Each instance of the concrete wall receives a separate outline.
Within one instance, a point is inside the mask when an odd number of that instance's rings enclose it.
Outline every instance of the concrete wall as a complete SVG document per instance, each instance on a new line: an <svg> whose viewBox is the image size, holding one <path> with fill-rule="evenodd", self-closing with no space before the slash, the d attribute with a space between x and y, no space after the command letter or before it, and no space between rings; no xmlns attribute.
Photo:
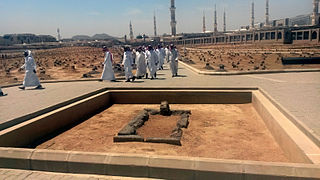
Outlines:
<svg viewBox="0 0 320 180"><path fill-rule="evenodd" d="M190 179L209 180L213 179L226 180L291 180L295 179L304 180L315 180L320 178L320 165L281 163L272 163L251 161L227 160L171 156L140 155L134 154L116 154L79 152L30 149L0 148L0 168L8 168L32 170L69 173L93 174L119 176L156 178L163 179Z"/></svg>
<svg viewBox="0 0 320 180"><path fill-rule="evenodd" d="M255 108L262 118L275 139L285 153L287 157L295 162L320 164L320 150L318 146L312 141L286 117L260 92L255 90L252 97L253 97L252 102Z"/></svg>
<svg viewBox="0 0 320 180"><path fill-rule="evenodd" d="M7 129L0 131L0 146L5 147L20 147L27 146L44 137L56 131L66 127L80 121L93 114L102 108L107 108L109 104L109 93L105 92L91 97L63 107L53 111L37 117Z"/></svg>

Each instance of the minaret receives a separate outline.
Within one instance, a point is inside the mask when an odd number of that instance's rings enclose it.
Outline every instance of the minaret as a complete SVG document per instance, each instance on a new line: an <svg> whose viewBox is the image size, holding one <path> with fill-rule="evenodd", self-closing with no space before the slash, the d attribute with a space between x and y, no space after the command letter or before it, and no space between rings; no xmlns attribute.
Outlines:
<svg viewBox="0 0 320 180"><path fill-rule="evenodd" d="M254 29L254 22L255 24L254 20L255 22L254 11L254 2L253 0L251 7L251 28Z"/></svg>
<svg viewBox="0 0 320 180"><path fill-rule="evenodd" d="M312 25L318 25L319 23L319 0L313 0L313 6L312 21Z"/></svg>
<svg viewBox="0 0 320 180"><path fill-rule="evenodd" d="M205 11L203 11L203 33L207 32L206 31L206 24L205 15Z"/></svg>
<svg viewBox="0 0 320 180"><path fill-rule="evenodd" d="M266 17L265 22L265 26L269 26L269 0L266 0L266 10L265 19Z"/></svg>
<svg viewBox="0 0 320 180"><path fill-rule="evenodd" d="M223 32L226 32L226 13L224 8L223 24Z"/></svg>
<svg viewBox="0 0 320 180"><path fill-rule="evenodd" d="M61 37L60 30L58 27L57 31L58 37L58 41L61 41Z"/></svg>
<svg viewBox="0 0 320 180"><path fill-rule="evenodd" d="M176 23L177 23L175 19L175 11L176 9L175 4L175 0L171 0L171 5L170 9L171 13L171 28L172 36L175 36L176 34Z"/></svg>
<svg viewBox="0 0 320 180"><path fill-rule="evenodd" d="M130 20L130 26L129 24L130 32L130 39L133 40L134 38L132 24Z"/></svg>
<svg viewBox="0 0 320 180"><path fill-rule="evenodd" d="M218 32L217 25L217 16L216 3L215 5L214 18L214 31L215 33Z"/></svg>
<svg viewBox="0 0 320 180"><path fill-rule="evenodd" d="M155 38L157 35L157 31L156 20L156 16L154 11L154 34Z"/></svg>

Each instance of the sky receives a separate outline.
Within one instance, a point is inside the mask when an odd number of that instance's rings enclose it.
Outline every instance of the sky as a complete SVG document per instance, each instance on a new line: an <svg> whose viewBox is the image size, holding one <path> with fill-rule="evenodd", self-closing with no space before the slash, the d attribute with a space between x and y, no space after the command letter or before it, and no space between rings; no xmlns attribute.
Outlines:
<svg viewBox="0 0 320 180"><path fill-rule="evenodd" d="M105 33L117 37L122 37L129 34L129 22L132 21L134 35L142 34L153 35L153 15L155 11L157 22L157 28L158 34L170 33L170 11L169 13L170 0L0 0L0 35L15 33L28 33L57 36L57 28L60 28L62 38L70 38L75 35L92 35L100 33ZM217 4L218 25L218 29L222 31L223 17L223 11L225 8L227 15L227 30L232 30L237 29L243 25L249 25L250 21L250 12L252 0L176 0L176 10L177 32L180 33L201 32L203 12L205 12L207 30L213 30L214 8L214 4ZM277 19L312 13L312 0L269 0L270 4L270 19ZM265 11L265 0L254 0L255 4L255 12L256 22L263 22Z"/></svg>

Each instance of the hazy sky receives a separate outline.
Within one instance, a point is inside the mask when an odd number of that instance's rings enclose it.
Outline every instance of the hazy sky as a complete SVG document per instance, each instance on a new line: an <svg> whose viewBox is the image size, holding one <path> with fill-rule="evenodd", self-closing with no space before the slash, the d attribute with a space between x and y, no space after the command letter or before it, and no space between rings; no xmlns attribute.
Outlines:
<svg viewBox="0 0 320 180"><path fill-rule="evenodd" d="M59 26L63 38L69 38L75 35L92 35L98 33L106 33L114 36L121 37L129 33L129 21L132 20L134 35L143 34L153 35L153 13L156 12L157 22L158 34L170 33L170 16L169 12L170 0L0 0L0 35L12 33L23 33L46 34L57 36L56 30ZM201 32L203 11L205 11L206 17L207 30L213 30L213 24L214 4L217 3L218 17L218 28L222 30L223 10L225 7L227 14L227 30L238 29L242 25L248 25L250 16L250 5L253 0L176 0L176 11L177 29L178 33L185 32ZM276 19L311 13L312 9L312 0L270 0L270 13L271 19ZM256 21L263 21L265 12L265 0L254 0Z"/></svg>

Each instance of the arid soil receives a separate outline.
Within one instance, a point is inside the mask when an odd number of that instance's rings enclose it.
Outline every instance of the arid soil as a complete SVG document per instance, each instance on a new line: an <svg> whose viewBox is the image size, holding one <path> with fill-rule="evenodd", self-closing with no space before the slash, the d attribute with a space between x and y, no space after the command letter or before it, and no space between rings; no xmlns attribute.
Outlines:
<svg viewBox="0 0 320 180"><path fill-rule="evenodd" d="M62 48L43 50L36 50L32 51L33 56L37 64L37 73L40 80L72 80L77 79L100 78L103 68L104 54L100 48L86 47L66 47ZM24 63L23 51L19 52L5 53L0 53L0 85L21 82L23 81L25 70L19 71L20 68ZM115 65L116 64L121 62L123 52L118 48L112 48L111 51L113 53ZM116 68L120 66L115 66L115 72L118 77L123 75L122 71L123 70Z"/></svg>
<svg viewBox="0 0 320 180"><path fill-rule="evenodd" d="M212 71L216 71L220 69L220 65L224 65L226 71L245 71L266 70L289 69L299 69L320 68L320 64L310 65L305 64L299 65L283 65L281 61L281 57L320 57L320 47L312 45L267 45L225 45L203 46L198 46L191 48L187 48L181 47L179 48L181 56L183 61L192 66L200 70Z"/></svg>
<svg viewBox="0 0 320 180"><path fill-rule="evenodd" d="M64 150L95 152L124 153L150 154L163 155L200 157L230 159L264 161L275 162L289 162L260 117L251 104L233 105L221 105L217 104L207 105L171 105L171 110L191 110L190 123L188 129L183 129L182 146L178 146L165 144L143 143L132 142L124 143L114 143L113 138L119 131L123 127L144 108L159 108L159 105L125 105L115 104L104 111L90 118L82 123L39 145L35 148L41 149ZM151 123L146 125L145 132L156 132L159 128L158 123ZM168 127L174 123L167 124L168 119L163 122L162 126ZM170 120L176 121L174 118Z"/></svg>
<svg viewBox="0 0 320 180"><path fill-rule="evenodd" d="M167 116L155 115L151 115L150 114L149 119L142 127L137 130L137 134L145 138L151 137L164 138L169 138L172 133L172 129L173 131L177 126L176 127L177 122L180 118L180 116Z"/></svg>

